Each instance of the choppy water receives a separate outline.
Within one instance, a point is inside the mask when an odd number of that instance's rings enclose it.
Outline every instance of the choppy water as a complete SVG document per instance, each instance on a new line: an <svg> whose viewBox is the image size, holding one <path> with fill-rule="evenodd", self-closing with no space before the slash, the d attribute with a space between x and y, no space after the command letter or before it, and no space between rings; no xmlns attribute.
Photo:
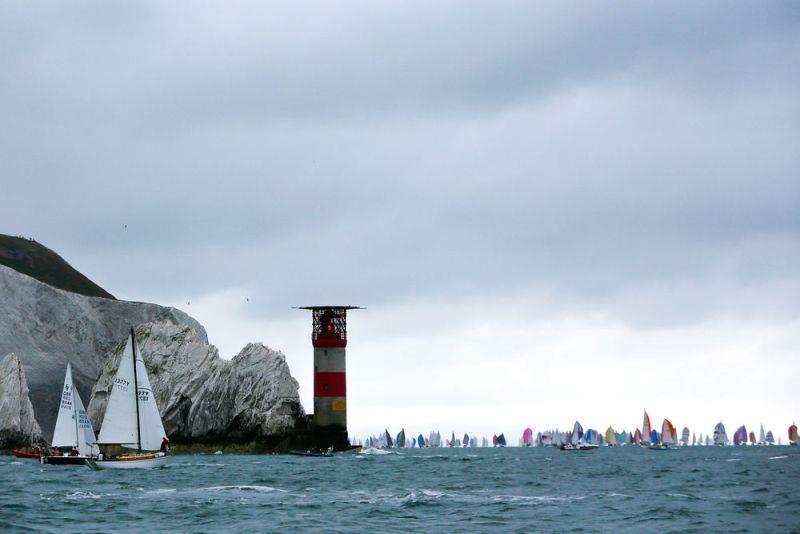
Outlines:
<svg viewBox="0 0 800 534"><path fill-rule="evenodd" d="M696 448L662 452L629 447L565 453L554 449L452 449L402 450L385 454L345 453L332 458L212 455L172 457L169 467L150 471L92 471L85 467L42 466L32 460L0 459L0 530L108 532L113 531L258 531L300 529L359 531L371 529L416 530L525 531L581 528L587 530L653 529L684 530L779 529L786 532L800 529L800 450L788 447Z"/></svg>

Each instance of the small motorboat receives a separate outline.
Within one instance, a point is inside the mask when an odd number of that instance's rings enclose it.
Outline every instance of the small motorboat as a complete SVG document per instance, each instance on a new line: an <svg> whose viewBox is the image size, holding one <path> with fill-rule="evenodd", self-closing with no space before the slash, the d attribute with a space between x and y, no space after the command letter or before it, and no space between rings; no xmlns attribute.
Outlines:
<svg viewBox="0 0 800 534"><path fill-rule="evenodd" d="M329 447L326 451L322 451L302 450L290 450L287 454L299 456L316 457L333 457L333 447Z"/></svg>
<svg viewBox="0 0 800 534"><path fill-rule="evenodd" d="M24 459L39 459L44 455L40 452L30 451L15 449L12 451L12 455L17 458Z"/></svg>
<svg viewBox="0 0 800 534"><path fill-rule="evenodd" d="M572 451L581 451L598 449L600 445L589 443L578 443L574 444L569 442L559 445L559 450Z"/></svg>

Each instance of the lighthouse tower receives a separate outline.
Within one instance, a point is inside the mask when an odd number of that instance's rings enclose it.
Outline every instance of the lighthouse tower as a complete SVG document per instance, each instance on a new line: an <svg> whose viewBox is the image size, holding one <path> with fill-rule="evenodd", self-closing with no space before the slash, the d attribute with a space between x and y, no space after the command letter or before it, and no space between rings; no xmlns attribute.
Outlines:
<svg viewBox="0 0 800 534"><path fill-rule="evenodd" d="M308 306L299 308L312 311L312 342L314 349L314 411L311 423L312 429L319 432L342 434L346 443L347 421L346 380L346 365L345 354L347 341L346 315L348 310L361 308L353 306Z"/></svg>

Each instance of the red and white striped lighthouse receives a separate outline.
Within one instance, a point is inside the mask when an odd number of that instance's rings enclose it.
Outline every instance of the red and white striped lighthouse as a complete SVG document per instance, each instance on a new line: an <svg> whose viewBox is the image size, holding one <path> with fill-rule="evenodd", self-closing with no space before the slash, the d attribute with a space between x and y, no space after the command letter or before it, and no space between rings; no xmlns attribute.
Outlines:
<svg viewBox="0 0 800 534"><path fill-rule="evenodd" d="M314 349L314 410L312 425L316 430L336 432L347 432L346 375L346 352L347 339L346 316L347 310L361 309L354 306L308 306L299 308L312 311L312 342Z"/></svg>

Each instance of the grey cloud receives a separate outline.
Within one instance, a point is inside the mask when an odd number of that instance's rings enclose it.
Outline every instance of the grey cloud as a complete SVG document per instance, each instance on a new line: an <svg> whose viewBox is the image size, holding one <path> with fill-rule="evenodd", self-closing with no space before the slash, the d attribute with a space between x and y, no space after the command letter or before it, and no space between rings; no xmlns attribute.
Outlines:
<svg viewBox="0 0 800 534"><path fill-rule="evenodd" d="M799 187L797 179L799 19L796 4L627 4L456 3L449 4L279 6L212 4L203 9L134 3L112 13L101 3L75 10L54 6L6 5L0 26L0 108L5 126L0 134L4 231L34 235L117 295L181 299L227 287L243 287L252 292L255 313L273 316L293 304L334 300L379 305L439 296L457 298L534 290L552 291L576 307L598 306L639 325L697 319L724 312L768 308L781 317L797 315Z"/></svg>

